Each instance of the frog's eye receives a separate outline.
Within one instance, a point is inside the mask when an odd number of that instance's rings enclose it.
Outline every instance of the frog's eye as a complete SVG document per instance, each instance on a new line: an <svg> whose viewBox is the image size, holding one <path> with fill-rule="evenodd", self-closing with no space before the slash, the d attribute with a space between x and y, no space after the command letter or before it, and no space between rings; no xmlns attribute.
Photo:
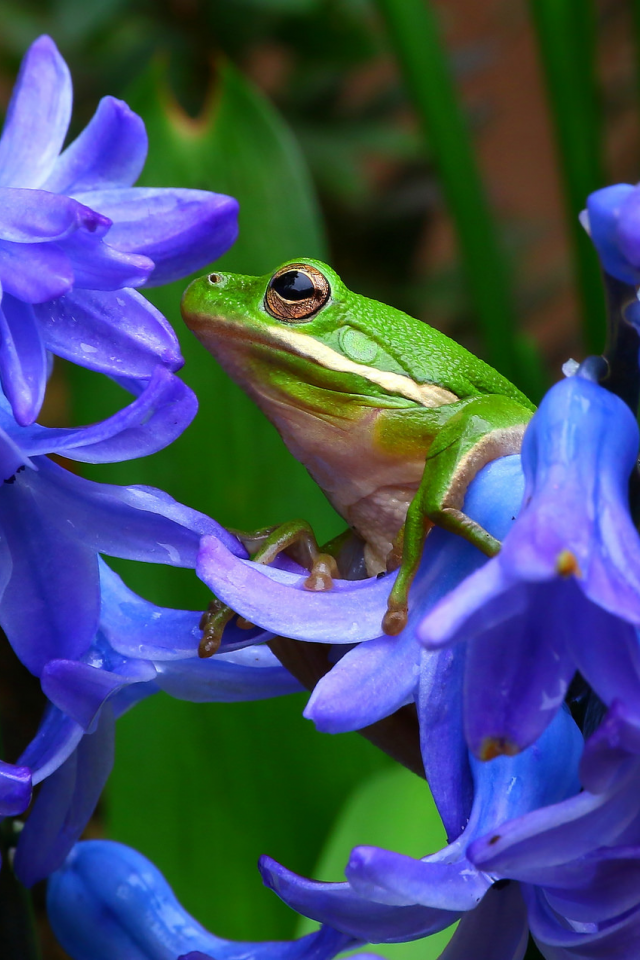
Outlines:
<svg viewBox="0 0 640 960"><path fill-rule="evenodd" d="M292 323L304 321L311 318L326 303L330 296L330 286L325 276L315 267L304 264L289 264L274 274L269 283L265 297L265 308L275 318Z"/></svg>

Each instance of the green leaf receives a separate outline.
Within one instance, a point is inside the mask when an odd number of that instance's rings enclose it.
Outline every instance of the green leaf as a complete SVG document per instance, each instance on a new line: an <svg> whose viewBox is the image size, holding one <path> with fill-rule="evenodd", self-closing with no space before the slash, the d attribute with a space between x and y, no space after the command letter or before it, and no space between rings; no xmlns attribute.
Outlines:
<svg viewBox="0 0 640 960"><path fill-rule="evenodd" d="M422 857L443 847L447 843L444 827L426 782L404 768L396 765L390 769L374 774L356 788L348 798L334 824L333 828L312 875L316 879L331 881L344 881L344 869L352 849L358 845L373 845L415 857ZM428 938L406 943L375 945L374 952L390 960L436 960L452 936L456 926L451 927ZM297 935L302 935L315 929L317 925L306 917L298 922Z"/></svg>
<svg viewBox="0 0 640 960"><path fill-rule="evenodd" d="M539 49L545 75L548 97L555 129L569 230L572 243L574 264L582 308L585 345L590 353L599 353L603 350L606 329L604 292L597 255L578 218L589 194L604 184L600 106L597 86L596 13L592 0L529 0L532 19L537 33Z"/></svg>

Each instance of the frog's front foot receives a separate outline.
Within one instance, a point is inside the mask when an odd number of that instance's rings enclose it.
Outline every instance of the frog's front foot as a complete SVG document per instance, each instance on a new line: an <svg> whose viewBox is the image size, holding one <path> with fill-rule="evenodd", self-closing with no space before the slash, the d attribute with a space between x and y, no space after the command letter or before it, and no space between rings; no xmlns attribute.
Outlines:
<svg viewBox="0 0 640 960"><path fill-rule="evenodd" d="M199 625L203 632L198 647L198 656L203 659L211 657L216 653L220 646L225 626L234 615L234 611L220 601L215 598L209 604L207 610L203 612Z"/></svg>
<svg viewBox="0 0 640 960"><path fill-rule="evenodd" d="M333 580L340 576L338 565L334 557L326 553L318 553L312 562L310 574L304 582L304 588L311 591L320 592L330 590L333 586Z"/></svg>

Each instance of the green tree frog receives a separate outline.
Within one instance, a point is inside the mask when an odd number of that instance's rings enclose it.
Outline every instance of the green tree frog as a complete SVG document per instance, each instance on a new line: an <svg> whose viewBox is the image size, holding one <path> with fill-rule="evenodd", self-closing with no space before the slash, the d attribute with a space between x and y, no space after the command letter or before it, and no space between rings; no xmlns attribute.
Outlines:
<svg viewBox="0 0 640 960"><path fill-rule="evenodd" d="M524 430L535 409L531 402L498 372L440 332L394 308L349 291L331 267L310 258L285 263L271 275L258 278L217 272L193 281L183 296L182 311L186 324L278 429L290 451L306 468L337 511L362 541L367 575L376 575L400 566L382 626L386 634L398 634L406 624L409 588L422 554L425 538L434 524L463 536L490 557L499 551L500 543L462 511L466 489L479 470L492 459L519 451ZM280 550L302 540L310 552L312 571L306 585L311 589L327 589L338 570L331 556L335 549L320 554L308 524L296 522L256 532L252 543L261 547L253 558L270 563ZM219 608L200 654L214 653L223 625L233 612Z"/></svg>

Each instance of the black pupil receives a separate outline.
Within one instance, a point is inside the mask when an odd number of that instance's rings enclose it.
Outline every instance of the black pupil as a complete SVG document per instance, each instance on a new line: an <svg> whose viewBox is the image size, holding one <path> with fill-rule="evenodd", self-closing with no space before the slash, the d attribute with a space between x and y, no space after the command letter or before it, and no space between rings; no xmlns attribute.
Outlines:
<svg viewBox="0 0 640 960"><path fill-rule="evenodd" d="M283 299L291 301L300 301L314 297L315 288L313 282L306 273L296 270L290 270L273 279L271 286Z"/></svg>

